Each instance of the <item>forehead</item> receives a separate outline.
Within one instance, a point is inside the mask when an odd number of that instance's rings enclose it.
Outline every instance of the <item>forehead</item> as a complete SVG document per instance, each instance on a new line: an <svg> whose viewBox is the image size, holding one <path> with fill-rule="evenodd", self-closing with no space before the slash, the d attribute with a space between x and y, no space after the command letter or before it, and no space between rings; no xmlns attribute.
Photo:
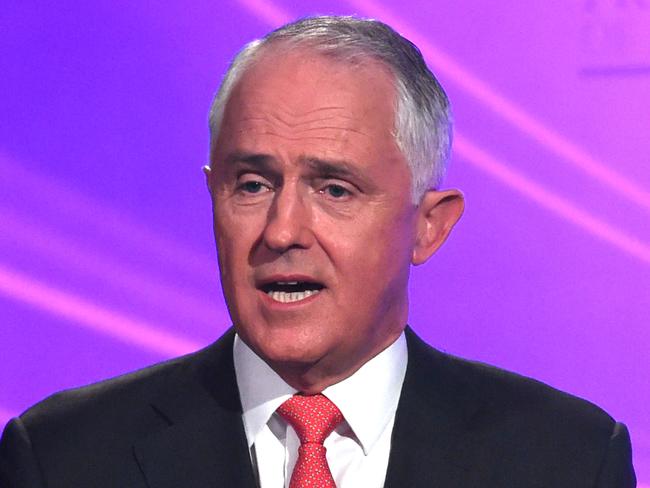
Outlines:
<svg viewBox="0 0 650 488"><path fill-rule="evenodd" d="M356 58L355 62L340 59L305 46L284 45L280 43L274 43L261 49L262 50L246 69L231 97L236 99L238 95L253 96L262 98L270 96L277 101L297 109L324 106L331 104L344 104L351 109L366 108L368 104L388 111L387 115L393 116L394 95L393 76L384 64L371 58ZM384 102L381 107L377 106L380 101Z"/></svg>
<svg viewBox="0 0 650 488"><path fill-rule="evenodd" d="M352 145L357 152L380 147L382 151L394 151L395 95L393 76L382 63L369 59L353 63L332 58L307 47L269 47L264 49L247 69L233 90L225 110L219 142L227 145L241 143L251 144L274 137L298 147L301 142L317 149L335 151L349 149Z"/></svg>

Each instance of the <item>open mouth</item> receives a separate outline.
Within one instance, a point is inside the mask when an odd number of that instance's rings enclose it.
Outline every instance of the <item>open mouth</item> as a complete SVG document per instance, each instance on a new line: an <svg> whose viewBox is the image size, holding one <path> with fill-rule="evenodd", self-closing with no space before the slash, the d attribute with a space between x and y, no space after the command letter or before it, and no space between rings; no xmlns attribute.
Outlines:
<svg viewBox="0 0 650 488"><path fill-rule="evenodd" d="M302 281L274 281L263 285L259 288L268 295L272 300L282 303L290 303L300 301L319 293L324 287L321 283Z"/></svg>

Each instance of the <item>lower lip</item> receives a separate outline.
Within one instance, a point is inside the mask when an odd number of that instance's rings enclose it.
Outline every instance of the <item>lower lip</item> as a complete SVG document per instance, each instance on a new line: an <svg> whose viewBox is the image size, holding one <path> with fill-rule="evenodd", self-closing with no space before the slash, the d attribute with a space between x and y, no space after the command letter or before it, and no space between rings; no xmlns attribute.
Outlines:
<svg viewBox="0 0 650 488"><path fill-rule="evenodd" d="M280 302L275 300L269 296L265 291L259 290L258 291L262 296L262 300L267 306L278 309L291 309L301 307L310 304L320 297L325 290L326 289L322 289L317 293L312 295L301 300L290 302Z"/></svg>

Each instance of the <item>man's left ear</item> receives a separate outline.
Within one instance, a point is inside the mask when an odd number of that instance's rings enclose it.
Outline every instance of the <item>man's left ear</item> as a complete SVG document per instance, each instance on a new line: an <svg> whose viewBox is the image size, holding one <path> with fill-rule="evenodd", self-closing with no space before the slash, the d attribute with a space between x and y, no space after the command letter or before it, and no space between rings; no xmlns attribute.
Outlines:
<svg viewBox="0 0 650 488"><path fill-rule="evenodd" d="M464 209L464 196L459 190L451 189L442 191L428 190L422 198L418 208L417 225L417 233L412 256L412 264L419 265L427 261L444 242L454 226L461 216Z"/></svg>

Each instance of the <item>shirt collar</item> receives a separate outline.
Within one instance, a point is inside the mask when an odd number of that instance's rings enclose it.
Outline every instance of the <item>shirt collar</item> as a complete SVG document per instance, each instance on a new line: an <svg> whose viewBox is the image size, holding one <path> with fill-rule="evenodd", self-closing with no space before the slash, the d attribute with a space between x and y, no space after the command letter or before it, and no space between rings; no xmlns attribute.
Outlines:
<svg viewBox="0 0 650 488"><path fill-rule="evenodd" d="M233 349L233 355L236 378L243 410L243 421L249 448L254 444L255 440L269 420L277 408L297 391L289 385L276 373L235 334Z"/></svg>
<svg viewBox="0 0 650 488"><path fill-rule="evenodd" d="M365 455L369 453L395 414L407 366L407 350L405 337L403 332L395 342L366 363L351 376L340 382L325 389L322 393L335 403L359 441ZM278 407L298 391L289 385L276 373L236 335L233 348L235 372L243 410L243 421L249 448L254 444L255 440Z"/></svg>
<svg viewBox="0 0 650 488"><path fill-rule="evenodd" d="M333 401L341 411L360 443L365 455L369 453L395 414L398 403L407 365L407 347L403 331L396 341L390 346L366 363L352 375L344 380L325 389L322 393Z"/></svg>

